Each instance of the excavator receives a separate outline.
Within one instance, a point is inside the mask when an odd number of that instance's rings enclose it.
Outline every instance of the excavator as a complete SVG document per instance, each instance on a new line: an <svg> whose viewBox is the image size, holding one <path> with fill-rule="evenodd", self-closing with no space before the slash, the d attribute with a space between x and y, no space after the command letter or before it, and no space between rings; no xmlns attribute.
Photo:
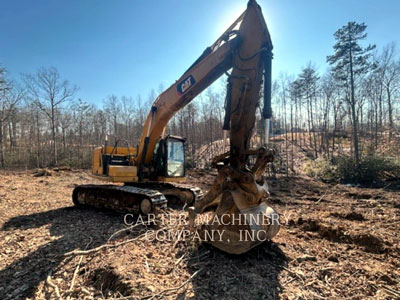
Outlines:
<svg viewBox="0 0 400 300"><path fill-rule="evenodd" d="M190 230L202 236L206 236L211 232L216 230L223 233L218 240L206 241L221 250L233 254L240 254L245 252L276 235L279 230L279 215L274 209L267 205L268 187L263 175L267 164L274 159L274 151L268 148L271 115L271 68L273 47L268 29L259 6L255 0L249 0L247 8L225 32L210 46L199 57L178 80L158 96L152 105L143 127L143 131L137 147L131 147L128 141L117 141L111 147L106 140L105 145L94 149L92 159L92 176L103 181L124 184L85 185L77 186L73 192L73 201L76 205L91 206L125 212L133 212L147 215L162 210L170 199L177 199L188 208ZM225 142L229 133L230 145L229 151L214 158L211 164L219 170L215 181L205 196L199 188L183 184L185 180L185 138L165 134L170 119L223 74L227 75L227 90L225 102L225 115L223 125ZM264 102L262 114L265 122L264 146L258 149L250 149L250 140L252 136L256 118L256 111L263 97ZM210 210L214 217L205 224L197 224L198 217ZM249 163L250 157L254 157L252 166ZM263 85L263 96L260 94Z"/></svg>

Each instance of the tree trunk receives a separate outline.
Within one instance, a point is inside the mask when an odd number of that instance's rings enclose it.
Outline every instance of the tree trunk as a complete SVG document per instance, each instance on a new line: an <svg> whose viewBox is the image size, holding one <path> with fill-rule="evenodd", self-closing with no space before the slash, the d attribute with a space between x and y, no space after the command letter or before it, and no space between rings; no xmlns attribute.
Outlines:
<svg viewBox="0 0 400 300"><path fill-rule="evenodd" d="M312 150L312 143L311 126L311 119L310 112L311 114L310 109L311 111L310 104L310 100L308 96L307 99L307 108L308 118L307 122L308 124L309 140L309 145Z"/></svg>
<svg viewBox="0 0 400 300"><path fill-rule="evenodd" d="M0 165L3 169L5 167L4 152L3 134L3 122L0 118Z"/></svg>
<svg viewBox="0 0 400 300"><path fill-rule="evenodd" d="M58 163L57 158L56 138L55 117L55 107L52 100L51 107L51 124L52 134L53 146L52 144L54 166L57 166Z"/></svg>
<svg viewBox="0 0 400 300"><path fill-rule="evenodd" d="M394 129L393 122L393 113L391 97L391 93L389 87L386 88L387 96L388 109L389 119L389 141L391 141L392 137L393 127Z"/></svg>
<svg viewBox="0 0 400 300"><path fill-rule="evenodd" d="M317 148L317 144L315 130L314 121L313 112L312 99L310 96L310 115L311 121L312 135L313 139L312 144L310 139L310 145L313 149L314 147L314 154L316 159L318 157ZM310 134L310 138L311 140L311 136Z"/></svg>
<svg viewBox="0 0 400 300"><path fill-rule="evenodd" d="M56 140L55 123L55 121L53 117L51 121L52 130L52 134L53 146L52 144L53 152L53 156L54 166L57 166L57 155Z"/></svg>
<svg viewBox="0 0 400 300"><path fill-rule="evenodd" d="M37 147L36 156L37 168L40 168L40 147L40 132L39 115L37 111L36 116L36 131Z"/></svg>
<svg viewBox="0 0 400 300"><path fill-rule="evenodd" d="M351 94L351 113L353 121L353 141L354 157L356 164L357 168L359 168L359 155L358 134L358 122L356 112L355 94L354 81L353 67L352 54L351 47L350 50L350 74Z"/></svg>

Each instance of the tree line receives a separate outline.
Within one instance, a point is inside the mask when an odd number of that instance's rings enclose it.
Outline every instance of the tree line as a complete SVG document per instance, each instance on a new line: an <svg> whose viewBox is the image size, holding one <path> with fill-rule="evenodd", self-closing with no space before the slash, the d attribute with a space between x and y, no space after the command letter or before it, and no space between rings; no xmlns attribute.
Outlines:
<svg viewBox="0 0 400 300"><path fill-rule="evenodd" d="M88 102L76 97L78 87L65 80L54 67L40 68L35 74L23 74L18 82L10 80L6 68L0 68L0 167L36 168L65 165L86 168L91 166L91 151L96 147L104 144L106 137L112 146L116 140L127 140L131 146L137 146L142 131L143 125L151 106L158 94L162 92L164 88L160 85L157 92L153 89L144 100L140 95L133 97L111 95L104 98L100 106ZM200 100L191 103L176 115L169 124L167 133L188 137L188 155L193 157L195 150L203 144L222 138L220 127L223 115L223 103L221 93L210 87L206 92L199 96Z"/></svg>
<svg viewBox="0 0 400 300"><path fill-rule="evenodd" d="M365 23L350 22L334 33L335 41L332 53L327 56L327 71L320 73L311 61L296 75L281 74L273 83L273 135L281 135L285 141L279 145L285 156L287 170L294 169L294 147L302 149L312 158L333 156L340 152L350 154L358 164L364 154L382 151L386 147L389 153L400 156L398 147L400 118L400 62L399 53L394 43L385 46L378 50L374 45L363 45L367 37ZM78 87L63 78L55 67L40 68L36 73L21 75L18 81L12 81L5 68L0 68L0 167L13 167L28 168L67 165L86 168L91 165L91 151L95 147L103 144L107 135L111 143L116 139L127 139L132 146L136 146L141 134L143 124L153 101L164 88L160 85L157 91L152 89L147 97L116 96L112 95L105 97L99 106L77 98ZM222 88L212 86L177 114L169 123L168 133L187 137L187 148L189 160L195 156L195 150L204 145L222 139L222 126L226 91ZM258 122L255 133L262 136L263 122Z"/></svg>
<svg viewBox="0 0 400 300"><path fill-rule="evenodd" d="M400 120L400 58L395 43L391 43L378 50L375 45L368 44L364 45L367 37L366 30L367 26L363 23L350 22L334 32L335 42L333 46L333 53L326 58L328 69L321 75L311 61L296 76L282 75L273 85L275 112L274 128L285 136L285 142L281 144L281 151L285 157L287 171L294 170L294 156L295 148L303 150L312 160L321 157L329 160L338 155L347 155L353 159L355 168L360 167L360 160L364 157L380 154L400 158L400 134L399 130Z"/></svg>

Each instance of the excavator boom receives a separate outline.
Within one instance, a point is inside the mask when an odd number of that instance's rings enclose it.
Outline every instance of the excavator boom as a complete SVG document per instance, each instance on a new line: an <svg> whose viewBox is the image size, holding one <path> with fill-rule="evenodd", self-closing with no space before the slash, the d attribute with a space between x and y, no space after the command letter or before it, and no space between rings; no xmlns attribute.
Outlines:
<svg viewBox="0 0 400 300"><path fill-rule="evenodd" d="M172 85L156 99L145 122L143 132L140 140L136 164L150 164L155 146L160 137L164 136L166 126L171 118L211 84L230 69L234 68L230 77L231 84L227 87L233 101L230 106L237 108L239 100L243 106L231 112L232 116L231 121L233 130L231 132L231 143L235 149L234 156L243 165L245 158L243 154L248 147L250 137L254 126L256 105L258 105L260 89L264 67L264 62L272 58L272 44L268 30L260 8L255 0L250 0L247 9L212 46L208 47L190 68ZM265 79L270 80L270 72ZM241 93L245 85L246 91ZM240 25L239 30L233 29Z"/></svg>

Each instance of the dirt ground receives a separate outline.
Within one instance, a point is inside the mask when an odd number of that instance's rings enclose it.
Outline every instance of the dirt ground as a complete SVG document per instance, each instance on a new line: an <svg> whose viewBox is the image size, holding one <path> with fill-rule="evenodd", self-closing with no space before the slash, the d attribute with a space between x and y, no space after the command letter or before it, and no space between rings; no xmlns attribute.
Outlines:
<svg viewBox="0 0 400 300"><path fill-rule="evenodd" d="M282 228L272 242L267 242L240 256L227 255L205 244L187 241L155 241L154 237L156 228L140 226L124 231L124 215L110 212L72 207L71 194L75 185L96 182L84 172L67 170L52 172L36 178L32 172L18 172L4 171L0 173L0 299L104 299L340 299L400 299L400 184L395 183L383 189L370 189L339 185L328 185L303 177L271 179L270 183L271 191L271 205L281 213ZM190 172L188 182L207 189L216 173L197 170ZM103 249L83 255L79 253L67 254L75 250L92 249L103 245ZM178 216L181 210L171 208L166 212L171 216ZM184 225L176 224L172 229L176 230Z"/></svg>

